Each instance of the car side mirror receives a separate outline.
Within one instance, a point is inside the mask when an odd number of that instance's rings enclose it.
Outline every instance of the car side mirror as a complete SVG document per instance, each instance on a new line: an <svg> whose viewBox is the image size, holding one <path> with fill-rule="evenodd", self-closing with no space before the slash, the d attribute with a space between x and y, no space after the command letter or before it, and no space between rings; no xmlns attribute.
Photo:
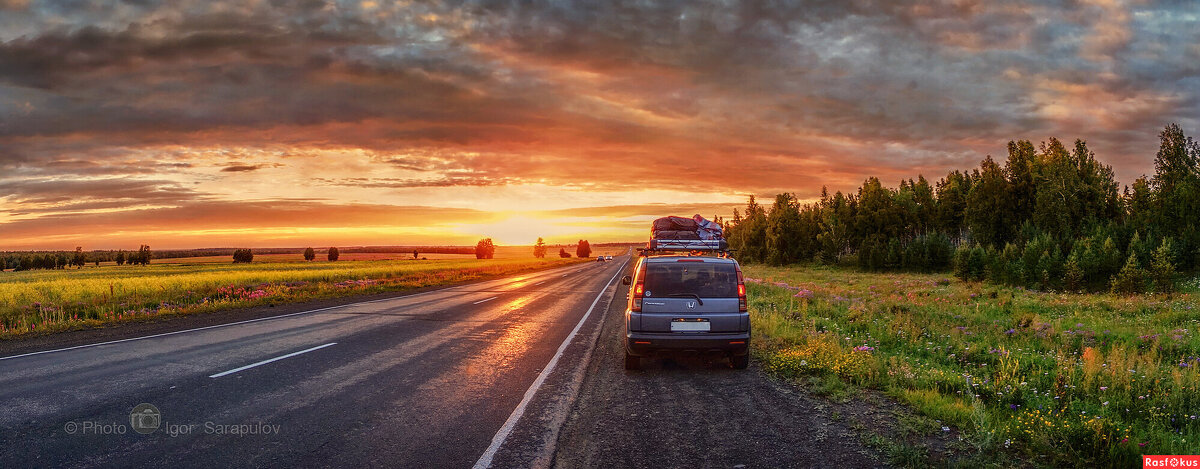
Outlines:
<svg viewBox="0 0 1200 469"><path fill-rule="evenodd" d="M622 283L625 285L630 285L632 280L631 276L627 275L622 278Z"/></svg>

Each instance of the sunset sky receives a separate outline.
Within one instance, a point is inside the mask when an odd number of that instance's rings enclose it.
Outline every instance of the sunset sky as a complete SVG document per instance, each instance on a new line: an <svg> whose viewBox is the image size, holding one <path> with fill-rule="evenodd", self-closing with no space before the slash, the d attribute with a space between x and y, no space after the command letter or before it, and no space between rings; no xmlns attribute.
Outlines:
<svg viewBox="0 0 1200 469"><path fill-rule="evenodd" d="M157 248L428 244L470 244L487 235L501 244L530 244L540 235L552 242L644 240L650 219L664 215L729 215L752 194L768 198L786 191L811 200L825 184L832 190L855 190L867 176L880 176L888 186L920 173L935 181L950 169L974 167L987 154L1003 158L1008 139L1083 138L1124 184L1152 170L1158 130L1175 121L1190 135L1200 134L1200 3L1188 0L1153 2L1082 1L612 2L329 2L317 0L48 1L0 0L0 250L136 248L142 242Z"/></svg>

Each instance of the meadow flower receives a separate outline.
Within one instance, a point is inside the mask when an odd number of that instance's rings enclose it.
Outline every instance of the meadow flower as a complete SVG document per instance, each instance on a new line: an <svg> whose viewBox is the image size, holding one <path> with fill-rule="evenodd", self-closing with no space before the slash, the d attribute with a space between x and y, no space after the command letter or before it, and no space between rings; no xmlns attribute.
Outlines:
<svg viewBox="0 0 1200 469"><path fill-rule="evenodd" d="M1105 391L1109 388L1106 386L1101 386L1099 389L1102 391Z"/></svg>

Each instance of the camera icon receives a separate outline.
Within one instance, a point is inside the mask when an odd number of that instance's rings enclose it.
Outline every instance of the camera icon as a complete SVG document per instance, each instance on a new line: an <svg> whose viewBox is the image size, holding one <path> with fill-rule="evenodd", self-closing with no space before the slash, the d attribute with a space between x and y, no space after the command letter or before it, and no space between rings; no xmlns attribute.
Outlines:
<svg viewBox="0 0 1200 469"><path fill-rule="evenodd" d="M155 406L146 402L134 407L130 415L131 426L134 431L140 434L147 434L152 433L158 429L161 424L161 415L159 409Z"/></svg>

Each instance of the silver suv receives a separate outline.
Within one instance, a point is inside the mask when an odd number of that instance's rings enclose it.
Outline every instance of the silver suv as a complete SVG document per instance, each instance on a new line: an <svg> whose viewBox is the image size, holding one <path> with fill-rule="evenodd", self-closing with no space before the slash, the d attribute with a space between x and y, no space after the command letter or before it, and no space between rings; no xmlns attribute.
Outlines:
<svg viewBox="0 0 1200 469"><path fill-rule="evenodd" d="M749 362L750 322L747 310L745 285L739 264L731 258L681 255L641 257L632 276L624 276L623 284L632 285L626 314L626 346L625 369L638 370L643 357L675 352L719 353L728 356L733 369L745 369Z"/></svg>

